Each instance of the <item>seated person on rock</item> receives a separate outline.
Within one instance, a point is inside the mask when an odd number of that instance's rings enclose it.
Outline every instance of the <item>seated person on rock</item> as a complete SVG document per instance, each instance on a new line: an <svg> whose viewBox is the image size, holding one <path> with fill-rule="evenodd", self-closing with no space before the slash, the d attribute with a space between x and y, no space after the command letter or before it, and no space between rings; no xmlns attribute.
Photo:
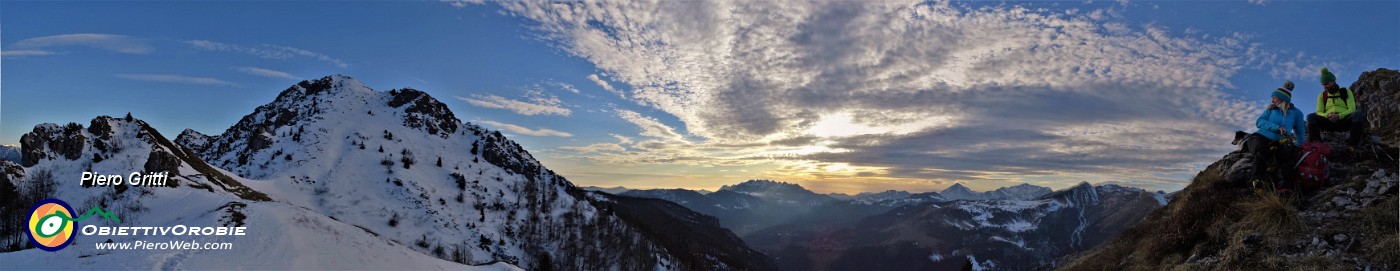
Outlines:
<svg viewBox="0 0 1400 271"><path fill-rule="evenodd" d="M1272 173L1268 168L1268 161L1276 161L1275 170L1283 171L1284 180L1276 180L1280 183L1268 182L1283 187L1289 187L1296 173L1292 162L1297 159L1296 150L1307 139L1307 135L1301 134L1306 128L1303 113L1291 104L1292 82L1286 82L1284 86L1271 92L1271 103L1261 115L1256 119L1256 126L1258 130L1244 138L1244 146L1252 155L1254 178L1254 184L1259 185L1270 179L1268 174Z"/></svg>
<svg viewBox="0 0 1400 271"><path fill-rule="evenodd" d="M1321 71L1321 81L1324 91L1319 95L1317 103L1317 112L1307 116L1307 138L1318 141L1322 140L1320 130L1333 131L1349 131L1349 136L1345 143L1354 150L1364 137L1364 129L1367 125L1364 112L1357 109L1354 93L1348 89L1339 87L1336 81L1336 76L1325 67Z"/></svg>

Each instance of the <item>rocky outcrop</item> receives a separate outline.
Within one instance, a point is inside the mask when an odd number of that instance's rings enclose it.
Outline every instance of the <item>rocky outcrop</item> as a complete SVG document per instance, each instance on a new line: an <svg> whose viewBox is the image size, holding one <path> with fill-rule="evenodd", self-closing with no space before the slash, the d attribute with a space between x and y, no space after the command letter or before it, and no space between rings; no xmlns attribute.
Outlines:
<svg viewBox="0 0 1400 271"><path fill-rule="evenodd" d="M146 172L177 172L181 164L180 160L174 155L159 149L156 149L151 151L148 158L143 167Z"/></svg>
<svg viewBox="0 0 1400 271"><path fill-rule="evenodd" d="M1393 146L1400 146L1400 120L1396 120L1400 117L1400 71L1382 68L1374 71L1365 72L1349 87L1357 95L1356 101L1367 114L1369 126L1372 135L1378 136L1385 144Z"/></svg>
<svg viewBox="0 0 1400 271"><path fill-rule="evenodd" d="M460 121L455 117L447 106L421 91L413 89L403 89L401 90L391 90L390 94L394 97L389 101L388 106L397 108L408 105L404 110L406 114L404 121L406 127L425 129L430 134L446 137L456 132Z"/></svg>
<svg viewBox="0 0 1400 271"><path fill-rule="evenodd" d="M185 129L182 133L177 136L174 142L179 145L188 149L196 153L202 153L208 149L213 138L212 137L191 129Z"/></svg>
<svg viewBox="0 0 1400 271"><path fill-rule="evenodd" d="M81 134L82 126L76 123L70 123L63 126L52 124L37 125L32 132L21 136L22 165L27 167L37 164L40 160L62 158L69 160L75 160L81 157L86 137ZM53 152L44 152L45 147Z"/></svg>
<svg viewBox="0 0 1400 271"><path fill-rule="evenodd" d="M1395 171L1400 150L1389 145L1396 142L1396 133L1400 123L1400 90L1400 78L1394 70L1381 69L1362 74L1354 86L1359 103L1367 110L1372 135L1379 135L1384 143L1367 143L1356 149L1347 149L1340 136L1324 136L1323 140L1335 151L1328 157L1330 186L1322 190L1280 195L1269 189L1255 189L1249 184L1253 171L1250 154L1240 151L1229 153L1199 173L1183 191L1163 209L1153 212L1141 223L1127 230L1116 239L1089 253L1078 255L1064 270L1325 270L1343 269L1366 270L1400 270L1400 230L1398 226L1397 175Z"/></svg>

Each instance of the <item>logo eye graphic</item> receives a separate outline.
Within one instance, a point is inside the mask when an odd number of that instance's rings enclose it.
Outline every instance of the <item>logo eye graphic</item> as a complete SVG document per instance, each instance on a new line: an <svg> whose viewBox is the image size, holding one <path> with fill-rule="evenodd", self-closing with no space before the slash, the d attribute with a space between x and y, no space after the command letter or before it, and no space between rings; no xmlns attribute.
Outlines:
<svg viewBox="0 0 1400 271"><path fill-rule="evenodd" d="M30 241L38 248L48 251L57 251L71 244L74 239L74 229L77 228L76 222L73 218L74 212L72 208L64 202L56 199L45 199L35 204L30 213L28 224L29 228L28 232Z"/></svg>
<svg viewBox="0 0 1400 271"><path fill-rule="evenodd" d="M41 237L51 237L59 233L66 228L67 223L69 219L61 213L54 213L41 218L39 228L36 228L36 233Z"/></svg>

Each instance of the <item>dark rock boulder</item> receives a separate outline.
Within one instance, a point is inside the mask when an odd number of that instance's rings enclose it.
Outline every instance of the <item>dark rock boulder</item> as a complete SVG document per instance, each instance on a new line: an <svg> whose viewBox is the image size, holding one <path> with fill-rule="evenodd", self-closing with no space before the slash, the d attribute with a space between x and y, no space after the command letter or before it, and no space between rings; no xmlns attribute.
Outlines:
<svg viewBox="0 0 1400 271"><path fill-rule="evenodd" d="M40 160L58 158L49 154L57 155L69 160L74 160L81 158L83 149L86 144L86 138L81 132L84 128L76 123L70 123L64 126L49 124L36 126L32 132L21 136L22 165L27 167L37 164Z"/></svg>
<svg viewBox="0 0 1400 271"><path fill-rule="evenodd" d="M1369 126L1369 131L1372 135L1380 137L1381 141L1392 146L1400 146L1400 122L1395 118L1400 118L1400 71L1381 68L1374 71L1365 72L1349 87L1356 95L1356 102L1367 115Z"/></svg>
<svg viewBox="0 0 1400 271"><path fill-rule="evenodd" d="M147 172L157 172L178 173L179 168L181 165L180 159L166 151L158 149L153 149L150 153L147 160L144 165L144 170Z"/></svg>
<svg viewBox="0 0 1400 271"><path fill-rule="evenodd" d="M434 98L421 91L413 89L403 89L401 90L391 90L390 93L393 97L387 105L397 108L407 105L405 109L404 126L412 128L425 129L428 133L446 138L457 131L459 121L447 106Z"/></svg>

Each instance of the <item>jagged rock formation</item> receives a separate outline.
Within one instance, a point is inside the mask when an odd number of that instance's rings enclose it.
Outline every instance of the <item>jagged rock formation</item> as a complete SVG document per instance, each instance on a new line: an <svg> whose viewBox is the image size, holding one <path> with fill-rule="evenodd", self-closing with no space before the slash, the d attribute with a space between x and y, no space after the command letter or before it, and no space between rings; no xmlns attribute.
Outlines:
<svg viewBox="0 0 1400 271"><path fill-rule="evenodd" d="M213 138L209 136L192 129L184 129L176 138L175 143L185 147L197 154L202 153L208 150L213 140Z"/></svg>
<svg viewBox="0 0 1400 271"><path fill-rule="evenodd" d="M1381 68L1370 72L1365 72L1349 87L1357 95L1356 101L1367 114L1369 124L1372 135L1379 136L1382 142L1391 146L1400 146L1400 120L1396 120L1400 117L1400 73L1395 70Z"/></svg>

